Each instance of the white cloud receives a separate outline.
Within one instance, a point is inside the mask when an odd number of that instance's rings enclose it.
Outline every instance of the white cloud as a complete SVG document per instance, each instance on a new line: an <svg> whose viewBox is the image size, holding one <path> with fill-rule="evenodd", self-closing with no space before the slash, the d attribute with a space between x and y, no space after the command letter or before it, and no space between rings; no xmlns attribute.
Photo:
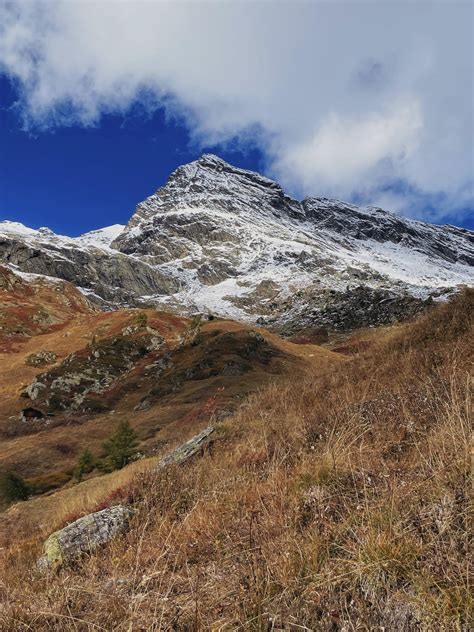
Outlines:
<svg viewBox="0 0 474 632"><path fill-rule="evenodd" d="M312 3L278 2L78 2L0 2L0 66L19 83L22 93L20 107L27 125L41 128L74 123L93 126L105 112L124 112L139 100L150 109L164 103L169 114L183 117L195 141L208 145L254 134L266 158L267 174L278 176L293 193L362 198L371 201L390 198L400 211L420 215L424 197L444 200L438 218L472 202L473 146L472 93L473 87L472 4L429 0L372 3L359 1ZM385 193L392 183L401 183L417 195L403 197L403 193Z"/></svg>
<svg viewBox="0 0 474 632"><path fill-rule="evenodd" d="M321 124L314 135L283 153L275 166L283 180L297 183L302 190L309 190L317 183L332 195L350 197L354 192L361 191L364 183L370 183L371 189L378 183L383 183L388 179L395 177L403 170L403 165L418 148L420 135L423 124L420 105L415 101L399 104L382 113L369 113L356 119L342 118L336 114L330 114Z"/></svg>

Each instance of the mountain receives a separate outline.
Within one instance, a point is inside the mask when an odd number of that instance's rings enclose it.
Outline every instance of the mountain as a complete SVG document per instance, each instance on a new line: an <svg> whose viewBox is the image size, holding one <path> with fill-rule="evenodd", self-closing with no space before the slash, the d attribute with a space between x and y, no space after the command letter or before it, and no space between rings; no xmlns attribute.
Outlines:
<svg viewBox="0 0 474 632"><path fill-rule="evenodd" d="M469 231L408 220L383 211L319 198L293 200L274 182L208 155L173 172L165 186L139 205L127 226L113 226L72 238L3 221L0 236L0 376L0 545L2 556L0 630L93 629L303 629L468 630L470 602L466 573L469 458L469 372L472 356L474 290L456 288L472 281L473 235ZM429 302L446 297L423 314L416 316ZM395 327L378 325L416 317Z"/></svg>
<svg viewBox="0 0 474 632"><path fill-rule="evenodd" d="M206 154L198 160L180 167L171 174L166 184L138 205L126 227L115 226L72 238L57 236L47 229L32 230L12 222L0 222L0 261L18 266L21 271L40 273L69 280L90 296L117 305L151 305L183 313L210 312L248 322L257 322L288 332L299 327L325 326L336 329L347 329L353 326L381 324L422 309L427 298L441 296L459 285L472 283L474 256L474 232L450 226L437 226L401 217L378 208L358 206L324 198L307 198L300 202L288 196L277 183L256 173L234 167L214 155Z"/></svg>
<svg viewBox="0 0 474 632"><path fill-rule="evenodd" d="M138 296L152 292L165 293L176 288L169 285L169 281L161 276L159 272L140 260L121 254L110 247L111 240L124 228L120 225L113 226L87 233L76 238L59 235L44 227L37 230L29 228L17 222L3 221L0 225L0 261L21 271L58 278L71 282L85 294L101 303L120 304L131 302Z"/></svg>

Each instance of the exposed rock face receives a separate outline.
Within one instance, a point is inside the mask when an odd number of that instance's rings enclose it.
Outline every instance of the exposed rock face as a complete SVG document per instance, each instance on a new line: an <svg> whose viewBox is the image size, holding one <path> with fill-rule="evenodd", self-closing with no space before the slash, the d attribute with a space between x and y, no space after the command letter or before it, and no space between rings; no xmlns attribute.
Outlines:
<svg viewBox="0 0 474 632"><path fill-rule="evenodd" d="M409 319L428 308L432 303L431 298L423 299L415 297L407 293L402 293L360 285L340 292L333 290L319 294L315 301L310 294L306 295L304 300L294 301L290 304L281 319L261 318L260 323L265 326L276 326L285 335L291 335L304 329L324 328L324 330L347 331L363 327L371 327L391 324L403 320Z"/></svg>
<svg viewBox="0 0 474 632"><path fill-rule="evenodd" d="M0 289L2 292L6 292L10 293L14 292L17 286L21 285L21 281L20 277L15 274L10 270L4 266L0 266Z"/></svg>
<svg viewBox="0 0 474 632"><path fill-rule="evenodd" d="M58 366L37 376L27 388L26 393L35 403L40 403L49 412L69 410L83 412L97 412L108 407L99 395L109 389L120 376L127 372L150 352L159 348L162 343L162 338L149 333L146 329L143 334L138 336L121 336L109 338L93 344L84 350L70 355Z"/></svg>
<svg viewBox="0 0 474 632"><path fill-rule="evenodd" d="M43 547L43 554L39 559L37 563L40 569L56 568L64 563L77 558L86 553L90 552L128 530L130 520L134 512L131 508L118 505L83 517L70 524L49 536Z"/></svg>
<svg viewBox="0 0 474 632"><path fill-rule="evenodd" d="M335 200L324 198L307 198L302 203L307 217L318 224L320 228L330 230L344 236L354 238L360 241L373 240L382 243L388 243L399 244L432 257L442 259L448 262L459 262L474 266L474 232L452 226L438 226L406 219L387 212L380 208L374 207L362 208Z"/></svg>
<svg viewBox="0 0 474 632"><path fill-rule="evenodd" d="M17 266L23 272L60 278L70 282L83 290L89 297L119 305L125 302L133 302L134 297L157 293L165 295L177 289L172 280L165 277L142 261L128 257L112 250L102 241L96 242L81 238L76 239L55 235L54 233L27 229L25 234L22 226L11 222L2 222L0 226L0 261Z"/></svg>
<svg viewBox="0 0 474 632"><path fill-rule="evenodd" d="M278 328L302 307L300 298L309 296L311 308L323 309L328 291L335 290L345 306L357 286L423 299L443 289L471 283L474 260L474 237L472 232L450 226L435 226L401 217L377 208L365 208L326 198L308 198L300 202L288 196L277 183L256 173L233 167L216 156L204 155L198 160L177 169L162 188L139 204L126 227L114 227L73 239L56 236L41 229L36 231L10 224L0 224L0 258L21 268L65 278L110 302L146 303L185 313L209 312L251 322L271 316ZM323 321L331 327L339 328L339 317L331 324L329 311Z"/></svg>

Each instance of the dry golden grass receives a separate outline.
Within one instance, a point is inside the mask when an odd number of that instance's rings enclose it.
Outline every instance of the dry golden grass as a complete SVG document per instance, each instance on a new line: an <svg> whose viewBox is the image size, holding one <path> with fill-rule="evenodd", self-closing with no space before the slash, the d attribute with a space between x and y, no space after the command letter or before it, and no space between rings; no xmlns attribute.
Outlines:
<svg viewBox="0 0 474 632"><path fill-rule="evenodd" d="M235 630L469 630L472 601L469 582L469 454L471 414L470 369L472 365L472 292L466 292L450 305L439 307L413 324L383 332L367 351L344 362L328 364L326 370L304 380L269 386L250 398L238 414L221 425L213 449L202 459L152 475L124 470L114 484L131 483L138 513L129 534L75 565L45 576L35 570L34 561L39 549L39 538L6 550L0 620L5 630ZM103 495L94 493L72 509L91 510ZM52 514L51 528L56 528L57 515ZM99 485L105 478L83 484Z"/></svg>
<svg viewBox="0 0 474 632"><path fill-rule="evenodd" d="M71 353L81 353L93 338L97 340L120 335L124 327L134 323L140 310L127 309L113 312L80 314L66 322L62 328L25 339L13 350L0 356L0 471L12 470L23 477L35 489L42 490L59 488L72 481L72 474L79 455L84 448L90 449L95 457L100 457L103 444L121 419L129 420L139 435L141 453L153 455L165 445L194 430L203 420L196 417L196 411L217 394L219 409L235 409L242 398L278 375L297 374L343 360L342 356L313 345L296 345L264 331L272 355L268 362L251 361L251 369L240 375L226 375L222 369L228 360L241 360L239 354L246 342L238 343L252 328L231 321L215 320L204 325L201 332L215 343L212 349L206 342L177 349L180 337L188 325L187 319L149 309L144 311L148 317L148 323L162 335L173 354L173 367L160 379L160 387L168 385L170 393L156 400L149 410L135 410L142 399L157 386L154 376L146 378L144 367L153 360L147 356L117 382L109 394L102 394L100 398L113 397L107 412L85 415L58 415L45 426L44 421L19 423L19 411L30 402L20 396L22 390L42 369L25 365L25 358L31 353L43 349L55 351L59 362ZM215 364L215 374L199 379L184 379L187 370L192 374L196 368L209 361ZM0 514L0 547L5 530L10 531L13 522ZM223 341L217 334L233 334L233 341ZM41 402L34 405L42 408ZM4 508L0 498L0 509Z"/></svg>

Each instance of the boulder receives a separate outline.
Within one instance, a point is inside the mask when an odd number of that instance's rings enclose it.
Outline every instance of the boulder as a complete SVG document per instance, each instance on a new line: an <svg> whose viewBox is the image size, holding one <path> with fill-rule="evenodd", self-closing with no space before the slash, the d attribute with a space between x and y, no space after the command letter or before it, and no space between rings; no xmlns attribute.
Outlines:
<svg viewBox="0 0 474 632"><path fill-rule="evenodd" d="M209 426L186 442L178 447L166 456L160 460L156 468L158 470L173 464L180 464L187 460L199 452L208 441L211 434L215 431L215 427Z"/></svg>
<svg viewBox="0 0 474 632"><path fill-rule="evenodd" d="M117 505L85 516L50 535L43 545L43 554L38 560L37 564L40 569L56 568L67 562L80 557L107 543L115 537L128 531L130 519L134 513L133 509L121 505Z"/></svg>

